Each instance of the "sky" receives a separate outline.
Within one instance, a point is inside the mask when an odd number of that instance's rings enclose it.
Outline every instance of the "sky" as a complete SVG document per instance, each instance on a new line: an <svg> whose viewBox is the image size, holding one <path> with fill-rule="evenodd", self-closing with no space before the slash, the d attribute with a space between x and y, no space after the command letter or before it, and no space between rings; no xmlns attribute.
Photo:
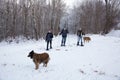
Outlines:
<svg viewBox="0 0 120 80"><path fill-rule="evenodd" d="M67 5L68 6L72 8L74 4L75 5L78 1L79 2L83 0L65 0L65 2Z"/></svg>

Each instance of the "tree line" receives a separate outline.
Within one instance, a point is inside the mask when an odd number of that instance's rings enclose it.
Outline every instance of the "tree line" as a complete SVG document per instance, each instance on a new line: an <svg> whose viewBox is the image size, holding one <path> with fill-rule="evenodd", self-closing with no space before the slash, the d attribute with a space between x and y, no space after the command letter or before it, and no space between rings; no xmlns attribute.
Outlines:
<svg viewBox="0 0 120 80"><path fill-rule="evenodd" d="M53 32L56 36L59 30L59 27L61 18L65 11L65 3L61 0L0 0L0 41L3 40L7 40L8 38L15 39L16 37L23 36L28 39L34 39L38 40L38 39L43 37L49 29L52 29Z"/></svg>
<svg viewBox="0 0 120 80"><path fill-rule="evenodd" d="M120 0L86 0L80 4L77 4L72 10L70 14L70 17L68 17L69 26L72 30L74 34L75 33L77 29L82 28L85 32L86 33L92 33L97 34L101 33L102 34L106 34L118 24L119 21L120 23Z"/></svg>
<svg viewBox="0 0 120 80"><path fill-rule="evenodd" d="M35 39L37 40L43 37L47 32L50 28L52 30L54 35L57 35L59 32L61 27L67 27L69 30L69 32L76 33L77 29L82 28L85 33L92 33L97 34L99 33L106 34L117 24L120 19L120 0L85 0L81 3L76 4L72 10L71 8L68 12L65 2L64 4L64 0L0 0L0 41L4 40L6 41L9 39L15 39L16 37L23 36L28 39Z"/></svg>

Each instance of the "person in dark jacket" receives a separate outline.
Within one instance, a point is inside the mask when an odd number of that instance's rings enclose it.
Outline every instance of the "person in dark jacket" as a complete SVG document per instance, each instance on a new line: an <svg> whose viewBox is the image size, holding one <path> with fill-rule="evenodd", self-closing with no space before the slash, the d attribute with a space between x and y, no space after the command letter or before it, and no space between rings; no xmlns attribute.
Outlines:
<svg viewBox="0 0 120 80"><path fill-rule="evenodd" d="M65 28L64 27L60 33L61 36L62 34L62 37L61 46L65 46L67 36L68 32L69 31Z"/></svg>
<svg viewBox="0 0 120 80"><path fill-rule="evenodd" d="M83 33L82 29L79 29L77 32L78 39L77 44L78 47L79 45L80 40L81 42L81 46L84 46L82 41L84 33Z"/></svg>
<svg viewBox="0 0 120 80"><path fill-rule="evenodd" d="M50 45L50 49L52 49L52 44L53 32L52 34L51 30L49 30L46 36L47 47L46 50L49 50L48 46L49 48L49 43Z"/></svg>

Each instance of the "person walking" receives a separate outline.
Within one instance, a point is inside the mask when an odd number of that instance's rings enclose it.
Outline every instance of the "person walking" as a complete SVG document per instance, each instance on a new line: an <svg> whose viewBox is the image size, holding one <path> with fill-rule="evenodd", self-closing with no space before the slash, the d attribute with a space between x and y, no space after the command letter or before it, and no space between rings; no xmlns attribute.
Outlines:
<svg viewBox="0 0 120 80"><path fill-rule="evenodd" d="M65 46L66 42L66 40L68 32L67 28L63 28L60 33L61 36L62 34L62 37L61 46Z"/></svg>
<svg viewBox="0 0 120 80"><path fill-rule="evenodd" d="M50 49L52 49L52 43L53 33L51 31L50 29L46 35L46 38L47 46L46 50L49 50L49 43L50 45Z"/></svg>
<svg viewBox="0 0 120 80"><path fill-rule="evenodd" d="M79 29L77 32L77 38L78 36L77 45L78 47L81 40L81 44L79 45L84 46L83 43L83 41L82 41L84 33L83 33L82 29Z"/></svg>

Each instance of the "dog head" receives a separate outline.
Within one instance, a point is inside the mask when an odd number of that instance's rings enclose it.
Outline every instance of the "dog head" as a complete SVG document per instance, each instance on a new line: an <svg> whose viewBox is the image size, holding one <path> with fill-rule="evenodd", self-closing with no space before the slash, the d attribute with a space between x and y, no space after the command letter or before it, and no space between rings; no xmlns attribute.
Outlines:
<svg viewBox="0 0 120 80"><path fill-rule="evenodd" d="M29 56L32 60L34 52L33 50L29 53L28 58Z"/></svg>

